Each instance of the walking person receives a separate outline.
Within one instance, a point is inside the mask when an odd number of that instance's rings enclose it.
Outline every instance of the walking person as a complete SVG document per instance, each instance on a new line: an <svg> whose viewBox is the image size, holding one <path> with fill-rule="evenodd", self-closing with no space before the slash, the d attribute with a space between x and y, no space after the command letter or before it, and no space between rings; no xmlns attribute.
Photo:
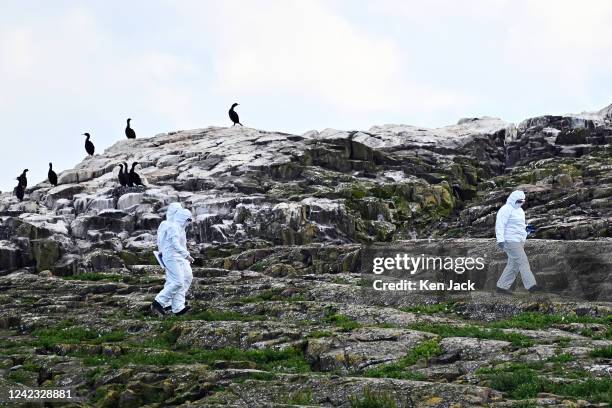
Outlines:
<svg viewBox="0 0 612 408"><path fill-rule="evenodd" d="M175 315L183 315L191 308L185 304L185 297L193 278L190 264L194 261L187 249L187 242L185 229L192 220L191 212L185 209L178 203L173 203L167 209L167 220L159 224L157 241L161 259L166 272L166 282L163 289L155 298L151 306L152 310L163 315L170 311Z"/></svg>
<svg viewBox="0 0 612 408"><path fill-rule="evenodd" d="M497 212L495 229L497 244L508 256L507 264L496 285L496 291L500 293L513 294L510 289L520 271L524 287L530 292L542 291L542 289L536 282L535 278L531 270L527 256L524 250L524 244L529 233L533 231L532 227L526 225L524 212L521 207L525 202L526 197L524 191L516 190L511 193L507 199L506 204L501 207Z"/></svg>

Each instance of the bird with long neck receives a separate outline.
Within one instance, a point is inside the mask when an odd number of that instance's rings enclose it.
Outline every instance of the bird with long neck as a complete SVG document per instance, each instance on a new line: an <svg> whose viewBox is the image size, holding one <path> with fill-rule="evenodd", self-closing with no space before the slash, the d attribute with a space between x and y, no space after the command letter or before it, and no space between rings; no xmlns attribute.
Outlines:
<svg viewBox="0 0 612 408"><path fill-rule="evenodd" d="M135 186L134 185L130 176L130 172L129 174L128 169L129 168L127 162L124 162L124 173L126 176L126 180L127 186L131 187Z"/></svg>
<svg viewBox="0 0 612 408"><path fill-rule="evenodd" d="M90 140L91 135L89 133L85 133L82 135L86 136L85 147L86 152L91 156L93 156L95 152L95 147L93 143Z"/></svg>
<svg viewBox="0 0 612 408"><path fill-rule="evenodd" d="M127 120L127 126L125 130L126 137L129 139L135 139L136 137L136 135L135 131L131 128L130 121L133 119L129 118ZM127 173L127 168L126 171Z"/></svg>
<svg viewBox="0 0 612 408"><path fill-rule="evenodd" d="M135 168L139 163L135 161L132 165L129 175L130 182L134 185L137 186L144 186L139 175L136 173Z"/></svg>
<svg viewBox="0 0 612 408"><path fill-rule="evenodd" d="M57 174L53 171L53 167L52 163L49 163L48 180L51 185L56 186L58 185L58 178Z"/></svg>
<svg viewBox="0 0 612 408"><path fill-rule="evenodd" d="M14 193L20 202L22 202L24 198L25 194L25 187L26 186L22 185L20 177L17 177L16 180L18 180L18 185L15 187L14 192Z"/></svg>
<svg viewBox="0 0 612 408"><path fill-rule="evenodd" d="M24 191L27 186L28 183L26 174L29 170L28 169L24 169L21 175L17 177L17 180L19 180L19 184L23 186L24 189Z"/></svg>
<svg viewBox="0 0 612 408"><path fill-rule="evenodd" d="M123 164L119 164L120 169L118 177L119 182L121 186L127 186L127 172L124 172L124 166Z"/></svg>
<svg viewBox="0 0 612 408"><path fill-rule="evenodd" d="M238 103L234 103L231 107L228 113L229 113L229 116L233 123L232 127L233 125L234 127L237 123L238 124L241 126L243 126L240 122L239 116L237 112L235 112L234 108L239 105Z"/></svg>

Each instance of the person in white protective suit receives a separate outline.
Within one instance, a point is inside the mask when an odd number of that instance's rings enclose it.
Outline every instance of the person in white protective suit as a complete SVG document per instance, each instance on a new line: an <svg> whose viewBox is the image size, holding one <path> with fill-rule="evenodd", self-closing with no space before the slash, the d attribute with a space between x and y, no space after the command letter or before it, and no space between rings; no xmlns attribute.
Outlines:
<svg viewBox="0 0 612 408"><path fill-rule="evenodd" d="M535 278L531 270L527 256L524 250L524 245L528 234L534 230L533 227L526 225L525 216L522 206L525 202L526 197L524 191L516 190L511 193L507 199L506 204L501 207L497 213L495 229L497 245L507 253L508 259L507 264L502 274L496 284L496 291L500 293L512 294L510 288L514 282L519 272L520 272L523 284L529 292L541 291L543 289L536 282Z"/></svg>
<svg viewBox="0 0 612 408"><path fill-rule="evenodd" d="M185 304L185 297L193 278L190 263L194 261L188 252L185 229L192 220L192 216L190 211L182 208L179 203L174 203L169 206L167 213L167 221L163 222L158 229L158 248L166 273L166 282L164 288L156 297L151 306L153 310L162 315L169 311L176 315L181 315L189 311L190 307Z"/></svg>

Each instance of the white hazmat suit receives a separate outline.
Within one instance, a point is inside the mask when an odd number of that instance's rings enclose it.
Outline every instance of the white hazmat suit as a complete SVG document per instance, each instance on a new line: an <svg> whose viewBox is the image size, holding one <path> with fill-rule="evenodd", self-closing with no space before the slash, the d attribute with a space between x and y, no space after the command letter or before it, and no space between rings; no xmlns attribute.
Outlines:
<svg viewBox="0 0 612 408"><path fill-rule="evenodd" d="M191 212L180 207L179 203L174 203L169 206L167 213L167 221L163 221L158 230L157 243L158 241L158 249L162 256L163 261L166 267L166 282L162 291L156 296L155 300L164 308L170 306L173 313L178 313L184 309L185 305L185 296L192 282L193 276L189 260L190 255L187 249L186 234L185 229L192 217Z"/></svg>
<svg viewBox="0 0 612 408"><path fill-rule="evenodd" d="M525 215L520 203L516 203L519 200L525 201L525 195L523 191L517 190L511 193L507 199L506 204L501 207L496 216L496 222L495 229L497 243L503 243L503 249L509 257L505 268L497 282L497 287L506 290L510 288L514 282L519 271L525 288L529 289L536 286L536 280L531 270L527 256L524 250L524 246L527 236Z"/></svg>

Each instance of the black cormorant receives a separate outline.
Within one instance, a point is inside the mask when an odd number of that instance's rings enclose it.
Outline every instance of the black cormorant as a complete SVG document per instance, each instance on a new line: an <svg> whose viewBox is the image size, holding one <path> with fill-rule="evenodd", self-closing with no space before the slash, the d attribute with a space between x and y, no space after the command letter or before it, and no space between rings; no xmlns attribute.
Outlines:
<svg viewBox="0 0 612 408"><path fill-rule="evenodd" d="M15 188L14 192L17 197L21 203L23 201L25 193L25 185L24 187L21 183L20 177L16 178L18 180L18 184Z"/></svg>
<svg viewBox="0 0 612 408"><path fill-rule="evenodd" d="M234 103L231 107L228 113L229 113L229 116L233 123L232 127L233 126L236 124L243 126L240 122L238 113L234 111L234 108L239 105L238 103Z"/></svg>
<svg viewBox="0 0 612 408"><path fill-rule="evenodd" d="M17 180L19 180L19 184L23 186L24 189L24 191L27 186L27 179L26 174L29 170L28 169L24 169L22 173L18 178L17 176Z"/></svg>
<svg viewBox="0 0 612 408"><path fill-rule="evenodd" d="M129 177L130 183L136 186L144 186L139 175L135 172L135 167L140 163L136 162L135 161L132 165L129 175Z"/></svg>
<svg viewBox="0 0 612 408"><path fill-rule="evenodd" d="M48 180L53 186L57 186L58 184L58 178L57 174L53 171L52 167L52 163L49 163Z"/></svg>
<svg viewBox="0 0 612 408"><path fill-rule="evenodd" d="M126 137L129 139L134 139L136 138L136 134L134 130L130 127L130 124L131 118L128 118L127 121L127 126L125 130ZM127 172L127 169L126 170Z"/></svg>
<svg viewBox="0 0 612 408"><path fill-rule="evenodd" d="M124 170L123 164L119 164L120 168L118 179L121 186L127 186L128 183L127 178L127 170L125 173Z"/></svg>
<svg viewBox="0 0 612 408"><path fill-rule="evenodd" d="M124 171L126 182L129 187L133 187L134 185L132 180L130 176L130 172L128 170L129 168L127 162L124 162Z"/></svg>
<svg viewBox="0 0 612 408"><path fill-rule="evenodd" d="M95 151L95 147L93 143L90 141L90 137L91 137L89 133L82 134L86 136L85 149L87 153L91 156L93 156Z"/></svg>

